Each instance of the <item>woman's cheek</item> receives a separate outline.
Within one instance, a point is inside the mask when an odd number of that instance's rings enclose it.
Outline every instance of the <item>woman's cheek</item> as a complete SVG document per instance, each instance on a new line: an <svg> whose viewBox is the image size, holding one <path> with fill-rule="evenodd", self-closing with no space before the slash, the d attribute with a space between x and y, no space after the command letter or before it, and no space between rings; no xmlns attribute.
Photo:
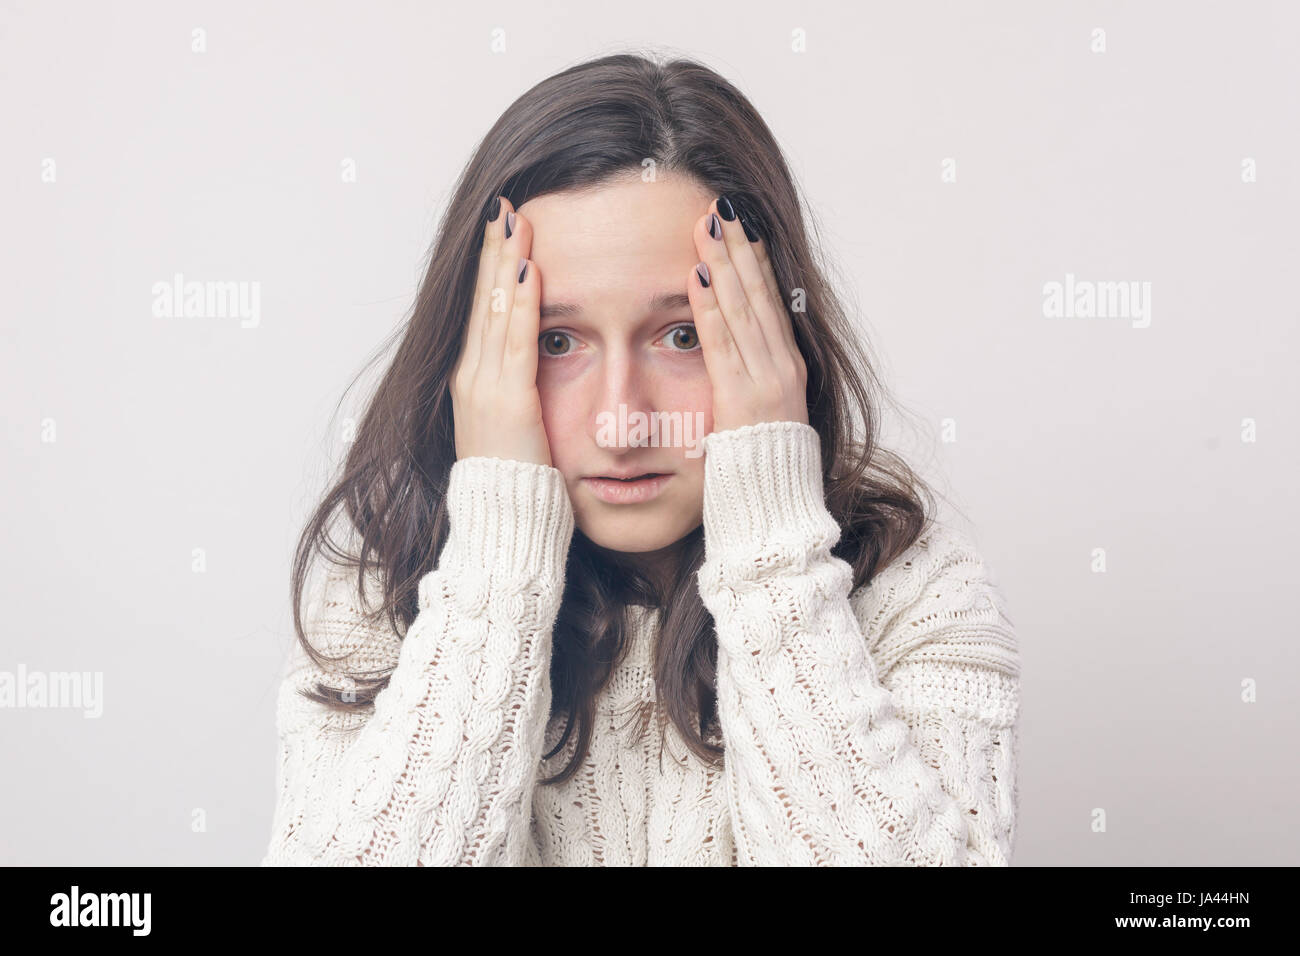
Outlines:
<svg viewBox="0 0 1300 956"><path fill-rule="evenodd" d="M568 459L569 446L582 441L585 432L583 422L575 419L575 415L580 416L575 400L576 396L572 389L564 389L562 381L557 381L555 376L539 368L537 384L542 413L543 424L546 431L554 465L563 471L563 462Z"/></svg>
<svg viewBox="0 0 1300 956"><path fill-rule="evenodd" d="M689 384L684 386L684 393L686 401L686 407L696 414L696 421L702 423L702 434L707 434L712 431L712 388L706 374L694 376Z"/></svg>

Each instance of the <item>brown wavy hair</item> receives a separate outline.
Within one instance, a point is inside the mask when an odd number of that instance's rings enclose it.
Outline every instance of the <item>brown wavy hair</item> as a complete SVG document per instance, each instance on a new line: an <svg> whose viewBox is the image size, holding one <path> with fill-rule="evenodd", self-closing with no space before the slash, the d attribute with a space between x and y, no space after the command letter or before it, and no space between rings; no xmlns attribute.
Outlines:
<svg viewBox="0 0 1300 956"><path fill-rule="evenodd" d="M726 194L767 246L777 281L789 297L797 343L806 362L809 424L820 434L827 507L843 531L832 553L851 565L855 590L923 534L933 503L932 492L898 455L878 445L880 388L860 336L826 278L827 266L813 251L793 177L770 130L746 97L715 71L690 59L623 53L576 64L542 81L519 97L489 129L461 174L438 229L409 320L396 330L397 350L368 403L337 477L301 533L291 573L295 633L315 661L324 661L305 635L300 608L314 552L332 552L332 561L356 568L359 592L372 571L382 580L383 605L371 612L403 636L417 613L417 584L436 564L448 531L446 497L451 467L456 460L449 383L468 321L486 216L496 196L505 196L517 207L540 195L593 187L646 166L691 177L714 194ZM567 781L582 764L591 741L595 699L626 647L624 607L633 603L662 610L653 652L654 680L664 712L696 756L717 766L723 754L716 713L716 637L695 580L705 552L702 524L675 545L676 569L670 580L657 582L637 565L634 554L612 560L575 527L560 610L553 629L551 715L566 714L564 738L545 757L556 755L576 732L576 746L565 768L541 783ZM305 696L336 710L369 710L392 672L356 675L348 693L319 684ZM353 548L335 546L330 530L340 511ZM649 703L639 713L642 733L649 722Z"/></svg>

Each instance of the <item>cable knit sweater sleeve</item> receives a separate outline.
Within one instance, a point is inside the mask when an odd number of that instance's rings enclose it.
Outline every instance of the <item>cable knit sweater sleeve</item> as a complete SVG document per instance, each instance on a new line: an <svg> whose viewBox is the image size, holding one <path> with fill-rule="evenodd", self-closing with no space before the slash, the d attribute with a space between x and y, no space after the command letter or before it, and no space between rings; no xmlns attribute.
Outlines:
<svg viewBox="0 0 1300 956"><path fill-rule="evenodd" d="M380 624L362 622L354 571L329 574L321 597L311 608L303 628L315 648L333 658L352 651L348 659L321 669L298 648L280 691L277 714L281 761L277 774L278 799L271 842L262 865L523 865L537 860L530 831L531 802L550 703L551 631L560 602L574 518L562 475L553 467L477 456L455 462L448 481L449 530L437 567L418 582L418 613L402 639ZM388 686L377 695L371 713L338 713L301 697L297 691L318 681L346 689L345 672L395 664Z"/></svg>
<svg viewBox="0 0 1300 956"><path fill-rule="evenodd" d="M719 643L717 681L728 805L739 865L1009 865L1018 803L1015 774L1019 668L1016 640L998 594L966 536L938 524L853 596L851 567L830 553L842 531L825 506L818 434L803 423L778 421L707 435L704 510L706 556L698 577L702 599L714 618Z"/></svg>

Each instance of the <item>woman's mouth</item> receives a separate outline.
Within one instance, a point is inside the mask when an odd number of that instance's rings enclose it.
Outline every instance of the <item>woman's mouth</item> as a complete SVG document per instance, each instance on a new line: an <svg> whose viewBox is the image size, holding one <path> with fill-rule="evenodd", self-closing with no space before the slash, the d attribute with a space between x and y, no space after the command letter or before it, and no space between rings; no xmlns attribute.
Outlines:
<svg viewBox="0 0 1300 956"><path fill-rule="evenodd" d="M612 504L633 504L651 500L659 495L664 487L673 476L669 473L648 473L627 479L605 477L583 477L582 482L599 500Z"/></svg>

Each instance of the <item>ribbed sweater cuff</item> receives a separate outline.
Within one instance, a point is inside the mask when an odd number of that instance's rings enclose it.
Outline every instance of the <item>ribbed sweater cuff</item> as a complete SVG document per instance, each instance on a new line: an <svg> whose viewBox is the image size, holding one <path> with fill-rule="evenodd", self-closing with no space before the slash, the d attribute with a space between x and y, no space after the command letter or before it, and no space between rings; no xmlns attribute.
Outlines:
<svg viewBox="0 0 1300 956"><path fill-rule="evenodd" d="M826 509L821 468L820 437L814 428L801 422L768 422L708 434L702 442L706 453L703 516L707 556L715 560L765 563L772 560L805 554L811 548L834 545L842 530Z"/></svg>
<svg viewBox="0 0 1300 956"><path fill-rule="evenodd" d="M563 477L559 469L534 463L487 457L470 457L456 461L450 471L447 498L449 528L442 564L472 573L482 572L494 580L562 580L574 526L574 515Z"/></svg>

